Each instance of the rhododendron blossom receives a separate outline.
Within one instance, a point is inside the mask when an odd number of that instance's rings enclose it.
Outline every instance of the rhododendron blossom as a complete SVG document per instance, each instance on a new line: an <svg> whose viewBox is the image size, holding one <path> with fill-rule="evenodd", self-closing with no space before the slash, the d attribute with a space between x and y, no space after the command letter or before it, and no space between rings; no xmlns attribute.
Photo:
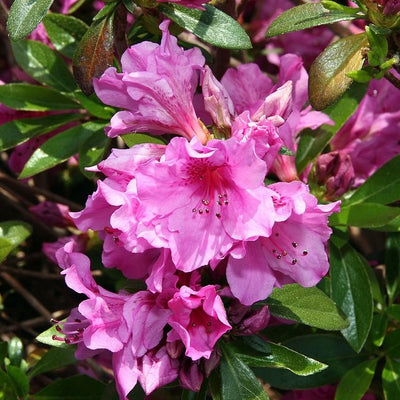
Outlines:
<svg viewBox="0 0 400 400"><path fill-rule="evenodd" d="M97 95L104 103L125 109L116 113L111 120L110 126L107 130L107 134L112 137L129 132L147 132L155 134L173 133L178 134L190 139L196 136L203 144L208 139L208 133L204 126L197 119L192 101L198 82L198 71L204 64L204 58L198 48L185 51L177 45L177 39L168 32L169 21L164 21L160 26L163 35L161 45L151 42L143 42L129 48L121 57L122 73L117 73L115 68L108 68L100 78L94 80L94 87Z"/></svg>

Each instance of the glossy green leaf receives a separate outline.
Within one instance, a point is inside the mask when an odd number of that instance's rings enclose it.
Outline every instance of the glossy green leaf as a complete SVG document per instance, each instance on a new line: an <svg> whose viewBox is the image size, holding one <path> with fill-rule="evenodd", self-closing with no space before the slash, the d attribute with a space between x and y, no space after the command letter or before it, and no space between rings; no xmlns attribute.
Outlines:
<svg viewBox="0 0 400 400"><path fill-rule="evenodd" d="M386 355L387 355L393 358L400 358L400 328L389 333L386 337L383 344L383 349Z"/></svg>
<svg viewBox="0 0 400 400"><path fill-rule="evenodd" d="M59 348L63 348L66 349L71 347L71 345L67 345L64 341L58 340L54 340L53 337L55 336L63 338L64 336L56 329L56 325L52 325L51 327L43 332L35 338L38 342L51 346Z"/></svg>
<svg viewBox="0 0 400 400"><path fill-rule="evenodd" d="M36 174L61 163L65 161L70 157L78 153L81 145L93 135L96 135L102 141L105 132L103 131L105 124L103 123L93 121L74 127L62 132L51 138L35 151L25 165L23 170L20 175L20 178L25 178Z"/></svg>
<svg viewBox="0 0 400 400"><path fill-rule="evenodd" d="M53 2L53 0L37 0L33 1L27 0L14 0L10 8L9 17L7 23L7 27L11 40L18 40L24 38L30 34L42 20Z"/></svg>
<svg viewBox="0 0 400 400"><path fill-rule="evenodd" d="M0 103L17 110L34 111L63 110L77 109L81 107L75 102L67 97L52 89L24 83L9 83L11 84L0 85Z"/></svg>
<svg viewBox="0 0 400 400"><path fill-rule="evenodd" d="M383 369L382 374L382 383L385 400L398 400L400 397L400 363L390 358L386 358L386 363Z"/></svg>
<svg viewBox="0 0 400 400"><path fill-rule="evenodd" d="M222 390L221 388L222 400L235 400L239 399L244 400L268 400L269 398L259 382L249 367L237 357L233 349L221 341L220 346L222 355L219 367L220 371Z"/></svg>
<svg viewBox="0 0 400 400"><path fill-rule="evenodd" d="M400 276L400 233L392 233L388 234L386 242L385 263L385 279L386 287L390 302L392 302L395 298L399 292Z"/></svg>
<svg viewBox="0 0 400 400"><path fill-rule="evenodd" d="M316 110L322 110L332 104L342 96L353 81L346 75L348 72L361 69L364 62L363 51L369 42L364 32L360 34L347 36L329 45L315 60L310 68L309 77L309 101Z"/></svg>
<svg viewBox="0 0 400 400"><path fill-rule="evenodd" d="M400 197L400 175L398 172L400 169L400 154L390 160L380 168L361 185L352 195L352 196L344 201L343 205L352 205L359 204L364 202L373 203L388 204L398 200Z"/></svg>
<svg viewBox="0 0 400 400"><path fill-rule="evenodd" d="M327 108L323 111L333 120L334 125L325 125L314 131L310 130L306 130L301 134L299 144L296 153L296 166L298 173L301 173L324 149L347 120L356 110L361 100L367 91L368 85L353 83L350 87L338 101Z"/></svg>
<svg viewBox="0 0 400 400"><path fill-rule="evenodd" d="M105 106L96 96L95 94L88 96L84 95L81 91L74 92L74 96L89 113L94 116L101 119L110 120L117 110L116 110L109 106Z"/></svg>
<svg viewBox="0 0 400 400"><path fill-rule="evenodd" d="M56 114L44 117L34 118L25 118L16 120L0 125L0 150L3 151L14 147L28 140L56 129L70 122L81 118L81 114Z"/></svg>
<svg viewBox="0 0 400 400"><path fill-rule="evenodd" d="M0 400L20 400L20 399L17 395L13 382L10 376L0 368Z"/></svg>
<svg viewBox="0 0 400 400"><path fill-rule="evenodd" d="M61 92L71 92L78 88L70 71L63 60L56 53L43 43L32 40L21 40L12 43L12 47L15 58L20 67L30 76L37 81Z"/></svg>
<svg viewBox="0 0 400 400"><path fill-rule="evenodd" d="M121 136L125 143L128 147L131 147L138 144L146 143L150 143L161 144L165 145L166 143L159 138L157 137L145 134L137 133L134 133L130 134L126 134Z"/></svg>
<svg viewBox="0 0 400 400"><path fill-rule="evenodd" d="M297 284L290 284L279 288L275 288L273 292L263 303L268 305L272 315L291 320L300 322L307 325L327 330L341 330L348 326L348 322L343 317L333 301L320 290L315 287L305 288Z"/></svg>
<svg viewBox="0 0 400 400"><path fill-rule="evenodd" d="M62 399L63 400L100 400L102 393L106 386L101 382L85 375L78 375L75 376L55 381L32 396L32 400L60 400L60 394Z"/></svg>
<svg viewBox="0 0 400 400"><path fill-rule="evenodd" d="M373 343L374 346L380 347L385 339L386 331L388 324L388 319L386 315L382 314L374 314L370 332L369 337L369 341Z"/></svg>
<svg viewBox="0 0 400 400"><path fill-rule="evenodd" d="M109 17L94 21L86 32L79 44L75 52L73 59L73 71L75 79L83 92L87 95L93 94L93 78L99 78L108 66L112 66L114 53L113 46L113 18Z"/></svg>
<svg viewBox="0 0 400 400"><path fill-rule="evenodd" d="M291 371L297 375L305 376L314 374L327 368L327 365L299 353L284 346L268 342L266 344L270 350L268 353L260 351L258 345L255 349L249 341L245 338L229 344L230 347L237 357L238 357L247 365L251 367L261 367L282 368Z"/></svg>
<svg viewBox="0 0 400 400"><path fill-rule="evenodd" d="M49 38L55 49L68 58L72 59L78 44L86 32L89 27L82 21L74 17L62 14L52 13L45 16L43 20L44 25Z"/></svg>
<svg viewBox="0 0 400 400"><path fill-rule="evenodd" d="M394 304L389 307L388 307L386 311L388 316L391 318L395 319L396 321L400 321L400 304Z"/></svg>
<svg viewBox="0 0 400 400"><path fill-rule="evenodd" d="M378 359L377 358L365 361L355 367L347 372L342 379L339 384L337 388L335 396L335 400L360 400L365 393L368 389L370 385L375 372L376 367Z"/></svg>
<svg viewBox="0 0 400 400"><path fill-rule="evenodd" d="M6 369L7 373L9 376L11 381L14 388L15 393L22 399L23 398L29 393L29 381L25 373L18 367L14 365L8 365Z"/></svg>
<svg viewBox="0 0 400 400"><path fill-rule="evenodd" d="M0 261L3 261L11 251L15 248L21 243L31 234L32 230L30 225L22 221L12 220L13 221L0 222ZM10 340L9 351L15 348L16 344L12 344L17 341L22 347L22 344L18 338L14 338ZM19 364L15 364L15 365L19 366Z"/></svg>
<svg viewBox="0 0 400 400"><path fill-rule="evenodd" d="M52 348L46 353L44 355L33 368L29 371L28 376L31 379L36 376L43 373L55 370L58 368L77 362L74 356L75 350L75 346L69 346L65 348L58 348L56 347Z"/></svg>
<svg viewBox="0 0 400 400"><path fill-rule="evenodd" d="M278 388L287 389L303 389L317 387L336 382L343 376L345 372L366 359L365 355L355 353L344 339L338 335L328 334L315 334L311 335L303 335L282 342L282 345L309 357L328 365L328 368L312 375L304 376L297 375L287 370L274 368L256 368L255 373L265 381Z"/></svg>
<svg viewBox="0 0 400 400"><path fill-rule="evenodd" d="M373 308L373 303L370 283L365 268L364 262L358 252L348 245L339 249L332 245L330 249L331 269L330 267L331 280L332 298L347 316L350 323L348 327L342 330L343 335L355 351L359 352L362 348L368 336L372 322Z"/></svg>
<svg viewBox="0 0 400 400"><path fill-rule="evenodd" d="M369 65L374 66L378 66L382 64L385 60L388 52L388 44L387 40L385 36L377 33L372 29L368 26L366 26L365 30L368 38L369 46L371 50L367 53L368 57L368 61Z"/></svg>
<svg viewBox="0 0 400 400"><path fill-rule="evenodd" d="M333 213L329 219L331 226L341 225L348 226L354 226L362 228L376 228L384 226L400 216L400 207L391 207L376 203L363 203L355 205L347 206L342 207L340 213Z"/></svg>
<svg viewBox="0 0 400 400"><path fill-rule="evenodd" d="M110 140L105 134L100 134L96 133L96 134L91 135L80 145L79 150L79 168L82 173L86 176L90 178L94 176L95 172L85 171L85 167L90 167L98 164L102 160L108 144L109 144Z"/></svg>
<svg viewBox="0 0 400 400"><path fill-rule="evenodd" d="M337 10L328 10L319 3L310 3L308 4L304 4L291 8L280 15L271 23L268 29L266 38L268 38L286 33L323 25L329 24L341 21L352 20L358 18L357 15L347 13Z"/></svg>
<svg viewBox="0 0 400 400"><path fill-rule="evenodd" d="M160 4L159 8L166 16L179 25L203 40L217 47L232 49L249 49L252 47L251 42L247 34L238 22L226 14L211 5L205 4L205 11L192 8L188 8L175 4L171 3L169 4Z"/></svg>

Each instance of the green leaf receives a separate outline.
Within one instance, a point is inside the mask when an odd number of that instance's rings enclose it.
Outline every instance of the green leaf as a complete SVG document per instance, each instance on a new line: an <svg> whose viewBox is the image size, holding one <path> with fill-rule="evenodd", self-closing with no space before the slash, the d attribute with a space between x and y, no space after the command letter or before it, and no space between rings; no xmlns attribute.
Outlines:
<svg viewBox="0 0 400 400"><path fill-rule="evenodd" d="M78 375L75 376L59 380L49 385L32 396L32 400L60 400L61 397L64 400L100 400L105 387L105 385L101 382L85 375Z"/></svg>
<svg viewBox="0 0 400 400"><path fill-rule="evenodd" d="M14 365L8 365L6 369L11 381L15 391L19 398L24 398L29 392L29 381L25 373L18 367Z"/></svg>
<svg viewBox="0 0 400 400"><path fill-rule="evenodd" d="M4 359L6 356L8 352L8 343L6 342L0 342L0 365L2 364Z"/></svg>
<svg viewBox="0 0 400 400"><path fill-rule="evenodd" d="M400 321L400 304L394 304L389 307L388 307L386 311L389 317L395 319L396 321Z"/></svg>
<svg viewBox="0 0 400 400"><path fill-rule="evenodd" d="M169 18L185 29L194 34L206 42L218 47L232 49L248 49L252 48L251 41L244 30L239 23L226 14L214 7L208 4L204 4L205 11L197 9L184 7L177 4L169 3L171 4L160 4L159 9Z"/></svg>
<svg viewBox="0 0 400 400"><path fill-rule="evenodd" d="M272 294L262 303L267 304L272 315L287 319L296 321L325 330L339 330L348 326L348 322L344 319L333 301L320 290L316 287L304 288L297 284L290 284L279 288L275 288Z"/></svg>
<svg viewBox="0 0 400 400"><path fill-rule="evenodd" d="M304 335L281 342L284 346L316 360L328 365L328 368L312 375L304 376L297 375L287 370L274 368L255 368L256 375L277 388L290 389L304 389L316 387L336 382L343 376L346 371L365 360L366 356L355 353L343 338L337 335L329 334L315 334L311 335Z"/></svg>
<svg viewBox="0 0 400 400"><path fill-rule="evenodd" d="M369 339L375 346L380 347L382 344L385 338L386 331L388 324L388 319L386 315L382 314L374 314L370 332L369 337Z"/></svg>
<svg viewBox="0 0 400 400"><path fill-rule="evenodd" d="M17 400L21 399L17 396L13 382L10 376L0 368L0 400Z"/></svg>
<svg viewBox="0 0 400 400"><path fill-rule="evenodd" d="M55 89L61 92L73 92L77 87L74 78L63 60L52 50L47 46L40 42L32 40L19 40L21 41L12 42L12 47L15 58L20 67L30 76L39 82Z"/></svg>
<svg viewBox="0 0 400 400"><path fill-rule="evenodd" d="M0 262L4 260L10 252L26 239L31 233L32 229L30 225L24 222L15 220L0 223ZM9 351L13 349L16 345L11 345L16 341L22 345L19 339L15 338L10 340ZM14 364L18 366L20 364Z"/></svg>
<svg viewBox="0 0 400 400"><path fill-rule="evenodd" d="M47 141L34 152L24 167L24 168L19 177L21 178L25 178L39 173L65 161L70 157L78 153L81 145L93 135L96 135L100 140L103 139L104 131L103 131L105 124L103 123L93 121L76 126L58 134Z"/></svg>
<svg viewBox="0 0 400 400"><path fill-rule="evenodd" d="M284 146L282 146L279 151L279 154L282 155L294 156L295 154L288 148Z"/></svg>
<svg viewBox="0 0 400 400"><path fill-rule="evenodd" d="M57 114L44 117L20 119L16 120L0 125L0 150L3 151L14 147L30 139L40 135L45 134L58 128L68 123L81 118L81 114Z"/></svg>
<svg viewBox="0 0 400 400"><path fill-rule="evenodd" d="M337 225L354 226L362 228L372 228L370 229L381 227L389 223L396 218L400 216L400 207L391 207L376 203L363 203L355 205L347 206L342 207L340 213L332 214L329 219L330 225L335 226Z"/></svg>
<svg viewBox="0 0 400 400"><path fill-rule="evenodd" d="M400 358L400 328L389 333L386 337L383 344L383 349L386 355L387 355L393 358Z"/></svg>
<svg viewBox="0 0 400 400"><path fill-rule="evenodd" d="M63 348L66 349L72 347L71 345L67 345L64 341L56 340L53 339L54 336L61 337L65 337L56 329L56 325L51 326L51 327L40 334L35 338L38 342L51 346L59 348Z"/></svg>
<svg viewBox="0 0 400 400"><path fill-rule="evenodd" d="M41 21L47 12L54 0L37 0L33 1L27 0L15 0L10 7L9 17L7 23L7 27L11 40L17 40L22 39L31 33Z"/></svg>
<svg viewBox="0 0 400 400"><path fill-rule="evenodd" d="M239 399L244 400L268 400L269 398L259 382L249 367L238 358L230 347L222 342L220 344L222 355L219 368L220 368L222 391L222 400L235 400Z"/></svg>
<svg viewBox="0 0 400 400"><path fill-rule="evenodd" d="M337 388L335 396L335 400L357 400L361 399L368 389L370 385L375 372L376 367L378 359L376 358L374 359L365 361L347 372L342 379L339 384Z"/></svg>
<svg viewBox="0 0 400 400"><path fill-rule="evenodd" d="M0 85L0 103L17 110L36 111L61 110L77 109L81 107L75 102L67 97L52 89L24 83L9 83L11 84Z"/></svg>
<svg viewBox="0 0 400 400"><path fill-rule="evenodd" d="M324 111L333 121L335 125L324 125L317 130L316 131L306 130L300 135L300 140L296 154L296 166L298 173L301 173L324 149L329 143L335 135L348 119L356 110L361 100L367 91L368 85L353 83L350 87L338 101L324 110Z"/></svg>
<svg viewBox="0 0 400 400"><path fill-rule="evenodd" d="M146 143L150 143L161 144L165 145L165 142L161 140L161 139L157 137L139 133L134 133L130 134L127 134L120 136L128 147L131 147L138 144Z"/></svg>
<svg viewBox="0 0 400 400"><path fill-rule="evenodd" d="M367 46L368 41L365 33L355 35L347 36L329 45L315 60L310 68L309 77L309 99L312 106L317 110L321 110L329 106L341 97L353 81L346 74L352 71L361 69L364 62L363 49Z"/></svg>
<svg viewBox="0 0 400 400"><path fill-rule="evenodd" d="M74 17L56 13L46 14L43 20L44 25L50 40L54 46L55 49L68 58L72 59L78 44L86 32L89 27L82 21Z"/></svg>
<svg viewBox="0 0 400 400"><path fill-rule="evenodd" d="M387 40L385 36L377 33L374 29L372 29L367 25L365 29L368 39L369 45L371 50L367 53L368 57L368 61L369 65L374 66L378 66L382 64L385 60L388 52L388 44Z"/></svg>
<svg viewBox="0 0 400 400"><path fill-rule="evenodd" d="M372 323L373 307L373 303L370 283L365 269L364 262L356 250L348 245L339 249L332 245L330 251L331 266L330 270L331 278L332 298L347 316L350 323L348 327L342 330L343 335L355 351L359 352L362 348L368 335Z"/></svg>
<svg viewBox="0 0 400 400"><path fill-rule="evenodd" d="M359 204L364 202L373 203L388 204L398 200L400 197L400 175L398 172L400 169L400 154L390 160L380 168L371 176L353 193L351 197L347 199L343 202L343 206Z"/></svg>
<svg viewBox="0 0 400 400"><path fill-rule="evenodd" d="M83 93L89 95L93 93L93 78L99 78L108 66L112 66L114 53L113 46L113 17L107 17L93 22L81 40L75 53L73 59L73 73L76 80Z"/></svg>
<svg viewBox="0 0 400 400"><path fill-rule="evenodd" d="M392 233L388 234L386 242L385 263L385 280L387 292L389 297L390 303L394 300L399 292L400 266L400 233Z"/></svg>
<svg viewBox="0 0 400 400"><path fill-rule="evenodd" d="M373 73L364 69L360 70L347 72L349 73L345 74L351 79L356 82L361 83L367 83L371 81L375 77Z"/></svg>
<svg viewBox="0 0 400 400"><path fill-rule="evenodd" d="M252 342L245 337L241 340L236 341L229 344L230 347L237 357L238 357L247 365L253 367L261 367L282 368L291 371L297 375L305 376L314 374L327 368L327 365L299 353L284 346L268 342L265 342L266 346L271 350L267 353L259 350L259 346L255 347L252 347Z"/></svg>
<svg viewBox="0 0 400 400"><path fill-rule="evenodd" d="M97 98L95 94L93 94L89 97L85 95L80 91L75 91L74 96L89 113L97 118L104 119L109 121L116 112L112 107L106 106Z"/></svg>
<svg viewBox="0 0 400 400"><path fill-rule="evenodd" d="M329 24L337 22L359 18L359 16L352 14L336 10L332 11L326 9L319 3L311 3L307 4L304 4L291 8L280 15L271 23L268 29L266 37L268 38L290 32L301 30L308 28Z"/></svg>
<svg viewBox="0 0 400 400"><path fill-rule="evenodd" d="M82 173L89 178L93 177L95 173L89 171L85 171L85 168L90 166L97 165L103 158L107 145L111 141L104 133L102 134L95 133L87 138L79 147L79 168Z"/></svg>
<svg viewBox="0 0 400 400"><path fill-rule="evenodd" d="M382 372L382 383L385 400L398 400L400 397L400 363L388 357L385 365Z"/></svg>
<svg viewBox="0 0 400 400"><path fill-rule="evenodd" d="M66 348L59 348L55 347L50 349L29 372L28 374L29 380L36 376L56 369L76 362L74 355L75 351L75 346L69 346Z"/></svg>

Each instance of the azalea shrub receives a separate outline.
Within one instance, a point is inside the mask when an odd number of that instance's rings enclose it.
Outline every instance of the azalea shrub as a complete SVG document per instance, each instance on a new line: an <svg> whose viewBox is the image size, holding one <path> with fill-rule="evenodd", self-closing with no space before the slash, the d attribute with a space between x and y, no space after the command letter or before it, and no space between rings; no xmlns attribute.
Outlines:
<svg viewBox="0 0 400 400"><path fill-rule="evenodd" d="M50 1L0 0L1 35L0 105L1 197L5 206L0 229L0 278L3 282L2 319L15 327L0 329L0 399L154 400L159 399L206 400L398 400L400 396L400 62L400 0L318 1L260 0L190 1L122 0L99 1L69 0ZM18 321L12 291L17 291L42 317ZM42 286L18 283L19 276L42 280ZM55 282L42 291L47 278Z"/></svg>

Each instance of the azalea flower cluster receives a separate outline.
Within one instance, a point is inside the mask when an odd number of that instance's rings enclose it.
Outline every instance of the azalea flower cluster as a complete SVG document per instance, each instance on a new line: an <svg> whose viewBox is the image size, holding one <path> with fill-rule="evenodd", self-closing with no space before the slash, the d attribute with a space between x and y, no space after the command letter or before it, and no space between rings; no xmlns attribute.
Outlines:
<svg viewBox="0 0 400 400"><path fill-rule="evenodd" d="M123 109L114 115L106 132L111 138L134 131L173 136L168 144L140 144L127 149L113 149L109 157L90 170L104 174L105 179L97 181L97 189L89 198L84 209L71 215L79 230L95 230L103 241L102 261L105 267L119 269L127 279L144 281L143 290L111 292L98 285L91 275L89 258L80 251L80 246L72 240L57 251L57 259L70 288L87 296L64 323L56 324L62 335L53 339L78 344L77 358L97 357L112 366L121 400L125 398L138 381L147 393L178 378L182 386L194 391L200 390L202 381L218 363L220 356L216 343L224 335L250 335L266 327L269 321L268 306L251 309L253 304L268 297L274 288L291 282L314 287L327 272L329 267L326 245L332 230L328 227L328 216L339 209L339 202L321 205L301 181L264 183L269 172L278 172L282 164L279 153L285 145L293 148L293 139L303 127L314 128L330 121L327 116L304 107L306 100L307 74L299 57L292 55L282 57L279 77L276 83L262 73L255 63L228 70L220 82L216 79L198 48L183 50L168 30L169 20L159 25L162 32L161 44L145 42L132 46L121 56L122 73L111 67L94 83L96 94L104 103ZM200 82L201 93L196 92Z"/></svg>

